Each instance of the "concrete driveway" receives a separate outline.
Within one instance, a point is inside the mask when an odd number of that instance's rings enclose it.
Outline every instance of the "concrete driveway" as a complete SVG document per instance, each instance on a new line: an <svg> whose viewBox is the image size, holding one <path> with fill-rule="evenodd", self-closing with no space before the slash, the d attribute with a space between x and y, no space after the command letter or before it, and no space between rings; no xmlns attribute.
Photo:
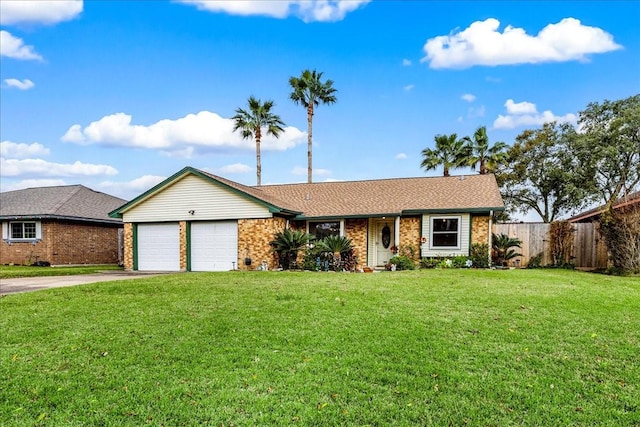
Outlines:
<svg viewBox="0 0 640 427"><path fill-rule="evenodd" d="M133 279L147 277L153 277L162 273L147 273L114 271L108 271L110 272L80 275L21 278L0 279L0 295L4 295L23 292L27 292L51 288L71 286L86 284L90 283Z"/></svg>

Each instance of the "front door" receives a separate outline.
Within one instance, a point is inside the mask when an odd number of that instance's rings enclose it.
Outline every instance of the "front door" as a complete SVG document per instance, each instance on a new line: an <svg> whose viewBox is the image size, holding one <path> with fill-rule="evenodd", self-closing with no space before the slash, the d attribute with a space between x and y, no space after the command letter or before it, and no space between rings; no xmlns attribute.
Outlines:
<svg viewBox="0 0 640 427"><path fill-rule="evenodd" d="M375 242L376 250L376 266L384 266L390 259L393 255L391 249L395 244L394 238L395 234L394 229L394 221L381 221L376 223L376 238Z"/></svg>

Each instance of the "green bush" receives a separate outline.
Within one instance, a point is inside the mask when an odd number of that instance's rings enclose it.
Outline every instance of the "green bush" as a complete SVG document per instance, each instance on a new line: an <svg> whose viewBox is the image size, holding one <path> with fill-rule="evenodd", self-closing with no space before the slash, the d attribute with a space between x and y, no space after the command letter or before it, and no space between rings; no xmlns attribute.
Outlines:
<svg viewBox="0 0 640 427"><path fill-rule="evenodd" d="M536 255L530 258L528 264L527 263L527 268L531 269L538 268L542 268L543 266L542 267L543 252L541 252Z"/></svg>
<svg viewBox="0 0 640 427"><path fill-rule="evenodd" d="M471 245L470 252L470 258L473 264L472 266L475 268L488 268L489 266L488 252L489 250L487 243L481 244L475 243Z"/></svg>
<svg viewBox="0 0 640 427"><path fill-rule="evenodd" d="M432 269L438 267L442 261L442 259L440 258L428 257L423 257L420 261L420 268L427 269Z"/></svg>
<svg viewBox="0 0 640 427"><path fill-rule="evenodd" d="M414 260L406 256L395 256L390 259L389 264L396 265L396 270L415 270L415 264Z"/></svg>

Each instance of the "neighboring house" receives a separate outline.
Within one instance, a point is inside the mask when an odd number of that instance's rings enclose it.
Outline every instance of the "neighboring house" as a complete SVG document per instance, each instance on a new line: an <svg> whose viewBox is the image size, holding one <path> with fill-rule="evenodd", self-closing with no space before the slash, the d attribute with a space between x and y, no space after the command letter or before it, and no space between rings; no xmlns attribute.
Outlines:
<svg viewBox="0 0 640 427"><path fill-rule="evenodd" d="M92 190L81 185L31 188L0 193L0 220L2 224L2 241L0 245L0 264L31 264L37 262L47 262L53 265L68 264L116 264L121 261L119 239L123 225L120 219L112 218L107 214L127 201L116 197Z"/></svg>
<svg viewBox="0 0 640 427"><path fill-rule="evenodd" d="M447 256L468 255L471 243L490 243L492 212L504 210L504 206L494 175L410 178L302 184L267 185L251 187L190 167L186 167L148 191L113 211L110 216L123 219L125 244L124 263L126 269L141 270L206 271L240 269L254 269L266 262L269 268L277 267L277 259L270 245L276 233L288 227L303 230L320 237L329 234L343 235L352 240L359 266L383 266L392 256L394 247L412 246L419 256Z"/></svg>
<svg viewBox="0 0 640 427"><path fill-rule="evenodd" d="M630 212L632 207L640 207L640 191L638 191L629 194L629 195L616 201L613 205L613 209L623 213ZM578 214L568 219L568 221L574 223L597 222L600 220L601 215L607 207L603 205L596 208L591 209Z"/></svg>

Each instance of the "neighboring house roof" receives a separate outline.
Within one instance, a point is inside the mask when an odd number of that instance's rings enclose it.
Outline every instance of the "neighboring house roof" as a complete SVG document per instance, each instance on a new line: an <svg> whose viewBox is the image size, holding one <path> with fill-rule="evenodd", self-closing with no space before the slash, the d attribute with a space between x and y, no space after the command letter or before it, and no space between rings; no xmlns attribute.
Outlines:
<svg viewBox="0 0 640 427"><path fill-rule="evenodd" d="M193 174L222 185L268 207L272 212L288 215L297 218L330 218L361 217L438 212L486 212L492 210L504 210L504 205L494 175L471 175L465 176L405 178L353 181L343 181L302 184L265 185L254 187L248 186L190 167L186 167L166 180L111 213L115 217L121 217L123 212L137 205L188 174Z"/></svg>
<svg viewBox="0 0 640 427"><path fill-rule="evenodd" d="M579 222L592 221L597 219L597 217L603 213L607 205L602 205L595 208L585 211L574 216L568 219L569 222ZM635 204L640 204L640 191L636 191L627 195L626 197L621 198L614 203L613 206L614 209L618 209Z"/></svg>
<svg viewBox="0 0 640 427"><path fill-rule="evenodd" d="M6 220L31 219L52 219L112 223L120 223L121 221L110 218L108 213L127 201L117 197L95 191L81 185L70 185L68 186L59 186L31 188L0 193L0 219Z"/></svg>

